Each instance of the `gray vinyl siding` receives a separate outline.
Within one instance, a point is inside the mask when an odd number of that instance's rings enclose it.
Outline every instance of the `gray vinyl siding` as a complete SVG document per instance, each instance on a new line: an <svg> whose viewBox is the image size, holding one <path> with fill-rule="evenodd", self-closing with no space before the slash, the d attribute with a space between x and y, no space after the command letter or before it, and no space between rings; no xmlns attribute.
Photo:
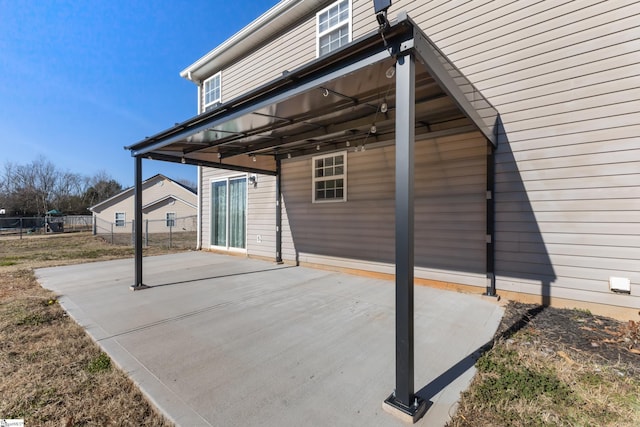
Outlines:
<svg viewBox="0 0 640 427"><path fill-rule="evenodd" d="M640 144L640 113L639 30L637 26L640 3L628 1L538 2L472 2L465 4L442 2L398 2L393 6L396 11L404 8L500 112L505 132L496 156L496 261L498 289L536 294L547 293L556 297L640 308ZM608 287L609 276L629 277L632 283L632 296L611 294Z"/></svg>
<svg viewBox="0 0 640 427"><path fill-rule="evenodd" d="M285 70L292 70L310 61L315 59L315 14L304 22L283 34L263 47L241 58L224 70L223 93L222 91L223 101L228 101L246 92L281 76Z"/></svg>
<svg viewBox="0 0 640 427"><path fill-rule="evenodd" d="M283 193L289 219L289 225L299 261L390 273L394 273L395 199L395 147L391 146L358 152L350 151L347 155L347 202L312 203L311 158L283 162ZM415 158L415 236L416 276L484 287L486 216L486 141L478 134L473 133L417 142Z"/></svg>
<svg viewBox="0 0 640 427"><path fill-rule="evenodd" d="M497 289L502 290L640 308L640 51L640 1L579 1L422 1L396 0L388 13L391 19L404 9L499 111L504 128L496 155L495 232ZM393 201L392 148L349 154L348 203L311 204L310 160L293 160L283 163L284 216L283 257L393 273ZM416 263L418 276L445 281L480 285L484 264L484 164L479 153L449 148L460 156L455 162L441 162L436 151L427 161L425 143L420 143L416 182L422 192L416 203ZM315 58L315 29L312 17L223 70L223 96L226 101ZM353 40L377 29L370 0L353 0ZM610 275L630 278L632 285L631 296L612 294L607 287ZM437 193L448 185L460 193L455 197ZM483 145L474 142L474 151Z"/></svg>
<svg viewBox="0 0 640 427"><path fill-rule="evenodd" d="M259 175L257 183L255 187L248 183L247 239L248 241L247 248L249 256L257 256L275 259L275 242L276 238L275 227L275 184L276 180L274 176Z"/></svg>
<svg viewBox="0 0 640 427"><path fill-rule="evenodd" d="M210 224L211 216L211 188L210 181L211 177L217 170L204 167L200 167L200 188L198 189L200 201L200 214L199 223L200 231L199 235L200 243L200 247L205 249L210 246L210 233L211 229Z"/></svg>

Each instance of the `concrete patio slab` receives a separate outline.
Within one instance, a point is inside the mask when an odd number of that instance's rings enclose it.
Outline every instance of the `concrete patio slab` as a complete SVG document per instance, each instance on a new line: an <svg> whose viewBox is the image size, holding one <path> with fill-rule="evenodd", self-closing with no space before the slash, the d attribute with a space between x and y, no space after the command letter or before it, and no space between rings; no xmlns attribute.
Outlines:
<svg viewBox="0 0 640 427"><path fill-rule="evenodd" d="M181 426L398 426L407 425L382 410L382 401L393 391L395 366L394 286L393 282L203 252L191 252L144 258L144 281L150 288L132 293L134 266L132 259L41 269L36 272L41 285L58 293L62 305L127 373L166 416ZM453 413L460 394L468 385L474 374L475 352L492 338L503 314L503 308L478 296L415 286L415 383L419 395L432 403L417 426L443 426Z"/></svg>

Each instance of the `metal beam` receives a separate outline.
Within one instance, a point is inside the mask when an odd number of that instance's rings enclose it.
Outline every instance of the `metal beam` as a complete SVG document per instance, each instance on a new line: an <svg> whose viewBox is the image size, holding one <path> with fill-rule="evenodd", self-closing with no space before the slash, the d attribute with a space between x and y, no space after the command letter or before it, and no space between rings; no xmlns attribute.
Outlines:
<svg viewBox="0 0 640 427"><path fill-rule="evenodd" d="M497 145L496 130L498 113L496 109L489 103L471 83L447 58L418 27L414 26L414 38L404 43L404 48L408 49L412 48L421 62L443 90L449 95L464 114L469 117L472 121L490 142L495 146ZM457 81L451 74L455 74ZM475 105L471 103L473 98Z"/></svg>
<svg viewBox="0 0 640 427"><path fill-rule="evenodd" d="M494 176L495 166L495 160L494 147L488 143L487 146L487 153L486 178L487 182L486 191L486 278L487 282L485 295L493 297L497 297L496 291L495 270L495 248L494 244L495 236L495 204L494 200L495 182Z"/></svg>
<svg viewBox="0 0 640 427"><path fill-rule="evenodd" d="M135 290L143 289L145 287L143 283L143 269L142 236L142 159L141 157L135 157L134 188L134 240L135 276L133 285L130 286L130 289Z"/></svg>
<svg viewBox="0 0 640 427"><path fill-rule="evenodd" d="M260 174L272 176L276 176L276 171L271 171L271 170L247 167L239 166L196 159L192 159L185 157L181 157L178 153L174 156L169 154L164 154L154 153L148 156L153 160L157 160L199 166L204 166L214 168L224 169L243 172Z"/></svg>
<svg viewBox="0 0 640 427"><path fill-rule="evenodd" d="M395 207L396 319L396 391L384 402L396 411L406 414L414 422L422 416L426 410L426 402L414 395L414 229L414 157L415 135L415 59L410 51L397 57L396 70L396 122Z"/></svg>
<svg viewBox="0 0 640 427"><path fill-rule="evenodd" d="M278 158L276 158L276 181L275 185L276 195L276 201L275 205L276 209L276 231L276 263L282 263L282 210L281 203L282 199L281 190L281 160Z"/></svg>

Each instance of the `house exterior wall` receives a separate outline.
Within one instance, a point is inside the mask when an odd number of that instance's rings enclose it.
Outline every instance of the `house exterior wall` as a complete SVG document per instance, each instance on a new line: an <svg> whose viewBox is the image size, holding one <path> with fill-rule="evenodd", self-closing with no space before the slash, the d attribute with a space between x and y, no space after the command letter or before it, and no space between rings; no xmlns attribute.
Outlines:
<svg viewBox="0 0 640 427"><path fill-rule="evenodd" d="M197 215L197 195L163 177L159 177L143 183L143 206L149 205L143 212L143 220L149 220L149 232L163 232L168 231L165 220L167 212L175 212L178 218ZM115 212L124 212L126 225L122 227L114 225L112 229L101 230L117 233L131 233L134 216L134 193L132 189L125 191L106 203L97 206L93 213L99 229L108 227L115 222ZM191 206L179 200L168 200L152 204L153 202L164 198L171 194L191 204Z"/></svg>
<svg viewBox="0 0 640 427"><path fill-rule="evenodd" d="M222 77L223 84L222 97L223 102L230 100L250 90L281 76L285 70L291 70L315 58L315 15L301 24L285 32L280 36L263 47L247 55L223 70ZM295 41L295 48L292 48L292 41ZM247 76L252 76L248 80Z"/></svg>
<svg viewBox="0 0 640 427"><path fill-rule="evenodd" d="M143 221L145 221L145 232L154 233L163 233L168 232L170 228L177 231L196 231L196 209L195 204L189 205L179 200L170 198L143 209ZM174 213L176 221L173 227L167 226L166 213Z"/></svg>
<svg viewBox="0 0 640 427"><path fill-rule="evenodd" d="M404 9L499 111L504 128L496 154L495 177L495 252L497 291L509 291L622 306L640 308L640 159L640 77L638 70L640 29L637 25L640 1L602 1L506 2L478 1L468 2L396 0L388 13L391 19ZM305 201L306 180L310 180L310 166L303 161L283 162L283 191L290 225L287 229L294 240L282 251L286 259L295 253L302 260L340 263L376 270L379 263L389 262L389 252L393 247L393 236L381 225L393 220L389 176L373 174L355 154L349 153L349 183L359 190L349 189L349 203L318 207ZM223 95L226 101L316 57L313 16L273 42L223 70ZM442 255L437 247L420 247L425 239L463 245L456 230L429 229L416 215L416 231L425 235L416 237L416 266L425 269L427 254ZM353 0L353 40L377 28L370 0ZM354 233L367 251L357 251L330 233L322 236L310 225L340 223L337 230ZM376 215L347 215L342 208L379 196L388 202L376 204ZM611 294L608 283L611 275L631 279L631 295ZM433 279L463 283L467 279L457 278L444 259L432 273ZM358 154L379 166L391 154L388 148ZM479 256L481 249L475 240L471 249L451 245L452 256L466 251ZM452 210L457 200L440 200L435 194L432 201ZM417 202L417 212L430 204ZM333 245L331 251L323 249L322 242ZM483 269L475 262L468 270ZM485 212L476 200L478 213ZM356 183L369 178L368 185ZM273 55L284 50L287 55Z"/></svg>
<svg viewBox="0 0 640 427"><path fill-rule="evenodd" d="M312 158L294 159L283 163L283 195L288 217L288 227L296 246L283 249L285 260L291 260L291 254L296 255L299 262L373 271L391 274L395 273L395 146L389 145L380 148L370 148L363 152L350 150L347 154L347 202L312 203ZM486 173L487 143L479 132L417 141L415 151L415 255L416 277L485 287L486 205Z"/></svg>

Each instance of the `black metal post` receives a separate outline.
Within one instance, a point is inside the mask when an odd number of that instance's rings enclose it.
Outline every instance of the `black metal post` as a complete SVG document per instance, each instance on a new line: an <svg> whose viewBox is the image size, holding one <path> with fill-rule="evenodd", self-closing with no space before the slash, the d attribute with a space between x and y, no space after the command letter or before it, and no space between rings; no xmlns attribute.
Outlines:
<svg viewBox="0 0 640 427"><path fill-rule="evenodd" d="M495 183L494 174L495 162L494 147L489 141L487 144L487 173L486 179L487 183L486 198L486 270L487 282L485 295L497 298L495 276L495 261L494 257L495 245L494 247L495 231L494 225L495 211L494 193Z"/></svg>
<svg viewBox="0 0 640 427"><path fill-rule="evenodd" d="M282 211L281 202L282 198L281 191L281 159L276 158L276 181L275 185L276 195L276 255L276 263L282 263Z"/></svg>
<svg viewBox="0 0 640 427"><path fill-rule="evenodd" d="M135 259L135 279L134 283L131 287L132 290L140 289L144 287L143 282L143 265L142 225L143 224L142 217L142 158L138 156L135 157L134 196L134 220L135 224L134 235L135 243L134 247Z"/></svg>
<svg viewBox="0 0 640 427"><path fill-rule="evenodd" d="M396 70L396 134L395 193L396 284L396 390L385 402L395 410L405 414L414 422L421 417L426 409L426 402L414 395L414 210L414 156L415 134L415 59L412 53L407 52L397 57Z"/></svg>

